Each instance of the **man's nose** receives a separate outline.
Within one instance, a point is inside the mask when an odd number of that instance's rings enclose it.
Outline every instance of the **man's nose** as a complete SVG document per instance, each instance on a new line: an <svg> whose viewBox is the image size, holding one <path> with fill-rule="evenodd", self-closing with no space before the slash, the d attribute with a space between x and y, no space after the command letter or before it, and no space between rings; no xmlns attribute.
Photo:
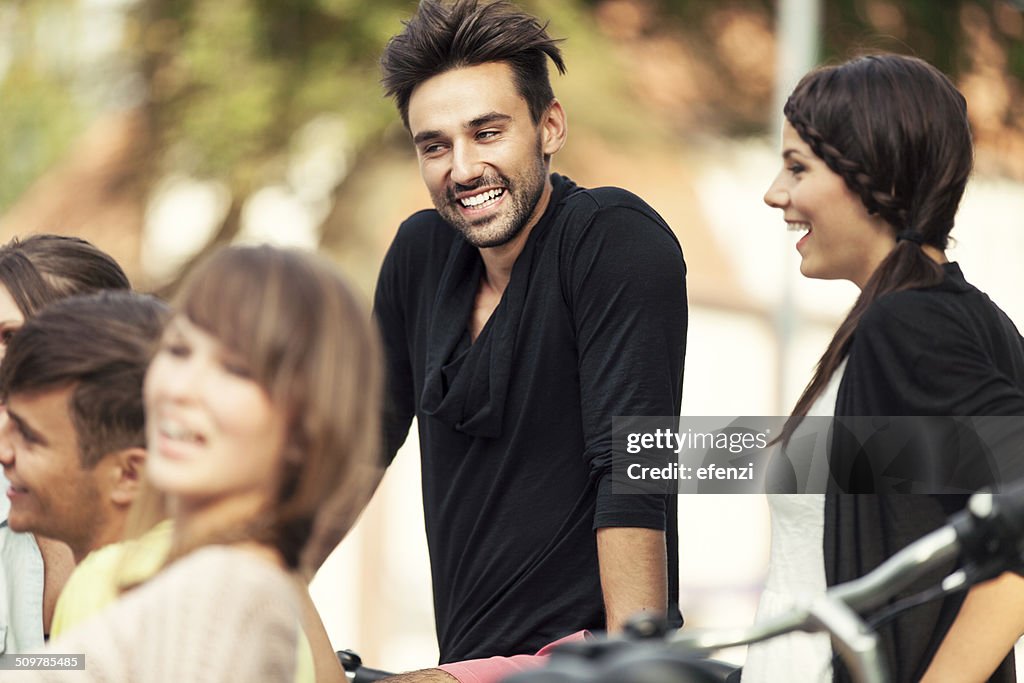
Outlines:
<svg viewBox="0 0 1024 683"><path fill-rule="evenodd" d="M478 150L473 145L461 144L453 148L451 177L453 182L463 185L472 185L483 173L484 165Z"/></svg>

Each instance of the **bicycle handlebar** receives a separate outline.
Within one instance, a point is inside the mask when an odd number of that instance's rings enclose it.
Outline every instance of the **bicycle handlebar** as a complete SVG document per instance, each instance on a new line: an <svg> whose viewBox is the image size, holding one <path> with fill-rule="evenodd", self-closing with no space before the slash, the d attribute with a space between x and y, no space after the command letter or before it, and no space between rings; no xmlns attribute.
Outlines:
<svg viewBox="0 0 1024 683"><path fill-rule="evenodd" d="M362 661L360 656L352 650L340 650L335 653L345 672L346 679L355 683L372 683L394 675L392 672L369 668L362 665Z"/></svg>
<svg viewBox="0 0 1024 683"><path fill-rule="evenodd" d="M918 540L897 553L871 573L853 581L830 589L823 598L797 605L792 611L754 626L727 630L678 632L667 638L670 643L694 651L704 652L740 645L746 645L795 631L817 631L822 602L837 602L856 612L866 611L875 608L935 566L956 556L959 551L958 535L951 525L947 525Z"/></svg>

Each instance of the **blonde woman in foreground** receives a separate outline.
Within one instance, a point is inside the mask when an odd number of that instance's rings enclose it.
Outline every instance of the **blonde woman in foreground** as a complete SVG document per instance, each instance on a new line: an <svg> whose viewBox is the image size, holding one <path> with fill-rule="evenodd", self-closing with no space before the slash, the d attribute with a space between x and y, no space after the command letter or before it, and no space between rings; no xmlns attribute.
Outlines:
<svg viewBox="0 0 1024 683"><path fill-rule="evenodd" d="M85 654L86 672L22 672L16 680L163 681L253 681L344 680L306 590L307 581L355 520L357 494L377 452L380 374L376 339L367 314L332 266L316 255L265 247L225 248L198 266L187 278L174 303L174 312L148 371L144 390L149 458L146 475L151 489L133 512L136 536L169 516L162 566L152 579L120 572L120 579L143 580L112 605L51 642L48 652ZM131 564L132 542L122 544L119 563ZM68 591L88 592L89 576L75 589L77 573Z"/></svg>

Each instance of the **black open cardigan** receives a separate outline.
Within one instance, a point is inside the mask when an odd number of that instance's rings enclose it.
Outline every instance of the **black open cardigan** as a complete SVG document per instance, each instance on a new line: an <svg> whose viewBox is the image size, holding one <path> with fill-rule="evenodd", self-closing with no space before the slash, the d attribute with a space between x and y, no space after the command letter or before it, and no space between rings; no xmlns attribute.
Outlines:
<svg viewBox="0 0 1024 683"><path fill-rule="evenodd" d="M872 304L856 329L836 404L836 416L935 416L1024 415L1024 340L1007 316L984 294L966 282L957 263L945 264L946 279L936 287L887 294ZM831 493L826 496L824 545L827 581L830 586L864 575L904 546L946 523L947 516L964 507L966 495L880 495ZM914 608L879 629L887 663L896 683L916 681L922 676L963 603L963 593ZM989 680L1001 682L1016 681L1012 652ZM952 565L923 579L899 597L934 584L953 569ZM835 680L845 682L852 679L840 663L835 667ZM842 450L842 445L833 440L833 450ZM941 450L943 439L931 439Z"/></svg>

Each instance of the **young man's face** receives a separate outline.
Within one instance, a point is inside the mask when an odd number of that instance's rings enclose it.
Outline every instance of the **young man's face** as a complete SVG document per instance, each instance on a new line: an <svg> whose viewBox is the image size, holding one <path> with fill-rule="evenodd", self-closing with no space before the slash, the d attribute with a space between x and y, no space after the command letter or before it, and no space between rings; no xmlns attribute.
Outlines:
<svg viewBox="0 0 1024 683"><path fill-rule="evenodd" d="M82 468L78 438L71 416L69 400L74 387L69 387L29 394L11 394L7 404L8 418L0 436L0 461L11 487L4 493L10 498L9 525L12 530L20 532L30 531L66 542L73 547L88 545L95 528L103 524L106 513L101 504L103 497L99 467L89 470Z"/></svg>
<svg viewBox="0 0 1024 683"><path fill-rule="evenodd" d="M423 179L441 216L478 248L496 247L507 243L539 218L538 203L549 180L545 155L551 155L560 148L564 137L564 115L556 102L543 114L538 124L532 120L527 102L518 92L511 68L503 61L449 70L422 83L413 91L409 102L408 119Z"/></svg>

